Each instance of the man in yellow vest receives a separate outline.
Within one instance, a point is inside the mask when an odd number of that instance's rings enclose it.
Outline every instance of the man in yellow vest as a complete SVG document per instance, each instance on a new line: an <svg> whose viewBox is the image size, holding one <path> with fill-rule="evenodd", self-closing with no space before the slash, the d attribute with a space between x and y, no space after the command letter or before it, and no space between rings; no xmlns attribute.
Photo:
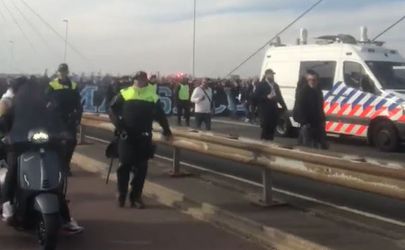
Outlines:
<svg viewBox="0 0 405 250"><path fill-rule="evenodd" d="M68 175L71 175L70 164L77 142L76 137L77 133L77 129L80 124L83 110L81 102L81 96L76 82L70 79L69 74L69 67L65 62L59 65L56 78L50 82L46 92L50 102L66 126L66 128L72 139L67 141L62 154L64 164ZM66 233L73 234L83 232L84 228L78 225L76 221L70 217L70 212L65 201L62 207L66 223L63 228Z"/></svg>
<svg viewBox="0 0 405 250"><path fill-rule="evenodd" d="M142 198L142 193L148 166L148 160L153 157L155 149L152 143L152 124L155 119L163 129L163 135L167 138L171 136L171 132L168 121L159 100L159 98L154 89L148 82L147 74L141 70L135 75L133 86L123 89L113 100L110 107L110 116L111 120L115 126L119 136L118 147L118 153L120 165L117 171L118 185L118 203L119 207L124 207L127 198L129 181L131 186L131 190L129 194L129 200L132 208L144 209L144 204ZM134 174L130 182L130 172Z"/></svg>
<svg viewBox="0 0 405 250"><path fill-rule="evenodd" d="M175 92L177 111L177 121L179 126L181 126L182 117L184 114L184 118L186 122L186 126L190 126L190 108L191 104L190 99L190 92L189 79L185 77L181 80L181 81Z"/></svg>
<svg viewBox="0 0 405 250"><path fill-rule="evenodd" d="M159 86L158 85L158 79L156 75L152 75L149 80L149 84L153 87L155 93L158 94L159 94L158 91Z"/></svg>
<svg viewBox="0 0 405 250"><path fill-rule="evenodd" d="M50 100L56 109L63 121L67 126L67 128L73 140L67 143L66 150L64 157L67 169L69 175L71 175L70 166L71 159L73 155L77 142L76 137L77 129L80 124L83 110L81 102L81 98L77 83L69 78L69 68L67 64L61 63L58 68L57 78L56 78L50 82L48 88L47 93Z"/></svg>

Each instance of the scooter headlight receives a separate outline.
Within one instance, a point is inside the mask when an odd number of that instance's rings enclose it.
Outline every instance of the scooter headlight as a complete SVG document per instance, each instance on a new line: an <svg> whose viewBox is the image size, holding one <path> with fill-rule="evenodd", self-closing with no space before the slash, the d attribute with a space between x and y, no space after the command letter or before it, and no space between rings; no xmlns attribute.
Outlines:
<svg viewBox="0 0 405 250"><path fill-rule="evenodd" d="M29 134L29 141L35 144L40 144L47 143L49 140L49 136L47 132L42 130L38 130L36 131L31 131Z"/></svg>

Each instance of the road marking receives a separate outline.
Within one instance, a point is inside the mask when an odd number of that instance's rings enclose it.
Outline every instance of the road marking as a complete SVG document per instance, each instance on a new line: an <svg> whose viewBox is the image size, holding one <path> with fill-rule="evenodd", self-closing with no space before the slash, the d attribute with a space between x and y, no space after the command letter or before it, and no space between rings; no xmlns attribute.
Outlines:
<svg viewBox="0 0 405 250"><path fill-rule="evenodd" d="M126 241L118 240L116 241L111 241L109 242L113 244L126 245L138 245L143 246L150 245L153 243L149 241Z"/></svg>
<svg viewBox="0 0 405 250"><path fill-rule="evenodd" d="M106 140L91 136L84 136L87 138L95 141L100 142L104 144L109 144L112 142L107 140Z"/></svg>
<svg viewBox="0 0 405 250"><path fill-rule="evenodd" d="M344 211L363 216L369 218L378 220L399 226L405 227L405 222L399 221L393 219L370 213L354 209L344 206L338 205L328 202L319 200L315 198L303 195L285 190L277 188L271 188L276 192L289 196L316 203L326 206L331 207L335 209ZM213 170L182 161L180 161L181 164L187 167L224 177L238 181L258 187L262 187L264 186L260 183L241 178L236 176L223 173ZM86 138L106 144L108 144L111 142L99 138L90 136L86 136ZM155 158L172 162L174 160L171 158L156 154Z"/></svg>
<svg viewBox="0 0 405 250"><path fill-rule="evenodd" d="M224 124L233 125L249 127L259 128L261 126L253 124L249 123L238 122L234 121L231 121L216 119L211 120L216 123L220 123Z"/></svg>

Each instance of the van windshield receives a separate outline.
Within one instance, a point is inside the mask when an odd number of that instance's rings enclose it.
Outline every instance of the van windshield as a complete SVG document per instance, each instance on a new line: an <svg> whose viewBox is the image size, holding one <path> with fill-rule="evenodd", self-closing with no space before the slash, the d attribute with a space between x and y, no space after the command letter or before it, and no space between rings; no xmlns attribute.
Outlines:
<svg viewBox="0 0 405 250"><path fill-rule="evenodd" d="M405 89L405 63L390 62L374 61L366 61L367 64L375 76L379 81L384 89Z"/></svg>

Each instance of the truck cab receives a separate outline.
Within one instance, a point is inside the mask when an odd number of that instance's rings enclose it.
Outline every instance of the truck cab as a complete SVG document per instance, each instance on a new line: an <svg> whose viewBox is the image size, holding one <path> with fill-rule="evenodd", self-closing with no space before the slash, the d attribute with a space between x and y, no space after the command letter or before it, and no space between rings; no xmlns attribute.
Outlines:
<svg viewBox="0 0 405 250"><path fill-rule="evenodd" d="M326 117L325 129L328 134L347 135L366 139L373 145L384 151L395 151L405 138L405 60L397 50L384 47L382 42L368 41L363 33L360 41L349 35L324 36L317 38L316 44L306 44L305 35L301 35L300 43L293 45L284 45L280 43L273 44L266 52L262 68L262 76L266 69L272 68L276 73L276 78L288 107L289 112L285 113L280 120L277 130L279 134L287 136L294 128L300 126L291 116L294 105L297 85L303 78L308 70L313 70L320 75L320 86L324 95L324 110Z"/></svg>

